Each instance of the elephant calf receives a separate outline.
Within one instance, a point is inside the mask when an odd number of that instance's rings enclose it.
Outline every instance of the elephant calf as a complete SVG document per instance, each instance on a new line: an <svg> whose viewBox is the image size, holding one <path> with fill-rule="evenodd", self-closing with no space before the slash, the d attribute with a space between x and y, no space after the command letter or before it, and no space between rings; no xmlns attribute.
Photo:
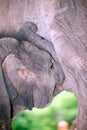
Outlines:
<svg viewBox="0 0 87 130"><path fill-rule="evenodd" d="M40 35L36 34L37 28L35 24L30 22L26 22L20 29L18 32L13 35L7 34L0 39L0 91L0 129L3 130L11 130L10 126L11 118L20 111L25 109L27 108L31 110L33 106L34 107L42 108L43 107L51 102L53 96L59 91L60 93L60 89L59 86L63 84L65 77L61 66L57 58L56 53L53 46L51 42L47 40L40 36Z"/></svg>

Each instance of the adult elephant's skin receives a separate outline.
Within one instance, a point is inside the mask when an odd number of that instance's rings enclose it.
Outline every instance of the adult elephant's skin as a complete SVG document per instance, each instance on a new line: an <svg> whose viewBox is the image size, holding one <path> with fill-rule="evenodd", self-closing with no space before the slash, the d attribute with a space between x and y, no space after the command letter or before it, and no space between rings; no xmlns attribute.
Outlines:
<svg viewBox="0 0 87 130"><path fill-rule="evenodd" d="M38 25L39 30L38 33L43 36L47 39L53 42L57 55L60 61L64 71L66 79L62 88L68 91L74 92L77 97L79 101L79 105L78 124L77 129L80 130L87 130L87 124L86 126L87 118L87 85L86 87L87 81L87 56L86 58L87 52L87 0L43 0L45 1L39 0L22 0L22 3L21 0L14 0L10 1L0 0L0 31L1 37L3 36L7 36L8 34L13 36L19 29L22 23L26 22L27 21L31 21Z"/></svg>
<svg viewBox="0 0 87 130"><path fill-rule="evenodd" d="M52 2L49 2L49 8L47 7L48 3L49 0L44 2L43 3L43 7L42 9L44 13L44 19L45 23L48 28L51 39L54 45L59 59L60 59L63 69L64 70L66 79L63 86L64 89L69 91L74 92L78 99L79 103L78 121L77 128L79 130L87 130L87 0L52 0Z"/></svg>

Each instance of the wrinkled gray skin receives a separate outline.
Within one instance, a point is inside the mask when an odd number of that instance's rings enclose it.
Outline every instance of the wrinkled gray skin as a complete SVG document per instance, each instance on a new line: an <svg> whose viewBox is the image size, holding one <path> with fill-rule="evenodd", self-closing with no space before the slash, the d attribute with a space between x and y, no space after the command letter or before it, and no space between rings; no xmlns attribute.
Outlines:
<svg viewBox="0 0 87 130"><path fill-rule="evenodd" d="M19 30L23 23L27 21L31 21L35 23L38 27L39 28L37 33L44 37L50 41L52 41L54 47L57 54L57 56L60 62L65 74L65 80L64 85L60 87L63 89L74 93L78 99L79 103L78 118L77 129L80 130L87 130L87 0L30 0L22 0L22 3L21 0L14 0L10 1L0 0L0 35L1 37L6 36L9 34L11 36L18 33ZM47 53L48 54L52 56L53 56L53 54Z"/></svg>

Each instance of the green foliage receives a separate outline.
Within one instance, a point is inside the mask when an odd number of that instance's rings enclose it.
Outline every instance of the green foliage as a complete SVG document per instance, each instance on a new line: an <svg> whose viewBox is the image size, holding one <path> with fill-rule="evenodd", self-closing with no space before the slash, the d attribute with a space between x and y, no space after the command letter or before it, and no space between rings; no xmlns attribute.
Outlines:
<svg viewBox="0 0 87 130"><path fill-rule="evenodd" d="M73 94L69 93L68 93L64 91L64 92L60 94L61 95L55 97L52 103L49 107L43 109L39 109L39 110L34 108L32 111L27 110L20 113L16 116L13 118L12 125L12 129L15 130L57 130L57 125L58 121L63 120L68 121L68 122L70 125L72 121L76 118L77 114L77 110L78 104L76 98Z"/></svg>

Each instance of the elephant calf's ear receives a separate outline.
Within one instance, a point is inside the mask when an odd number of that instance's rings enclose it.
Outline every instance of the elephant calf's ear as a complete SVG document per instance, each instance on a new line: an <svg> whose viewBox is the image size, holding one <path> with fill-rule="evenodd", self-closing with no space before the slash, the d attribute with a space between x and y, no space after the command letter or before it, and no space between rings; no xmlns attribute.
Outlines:
<svg viewBox="0 0 87 130"><path fill-rule="evenodd" d="M17 93L13 86L9 80L5 72L4 63L3 61L2 67L4 79L6 88L9 96L10 100L12 100L17 97Z"/></svg>

